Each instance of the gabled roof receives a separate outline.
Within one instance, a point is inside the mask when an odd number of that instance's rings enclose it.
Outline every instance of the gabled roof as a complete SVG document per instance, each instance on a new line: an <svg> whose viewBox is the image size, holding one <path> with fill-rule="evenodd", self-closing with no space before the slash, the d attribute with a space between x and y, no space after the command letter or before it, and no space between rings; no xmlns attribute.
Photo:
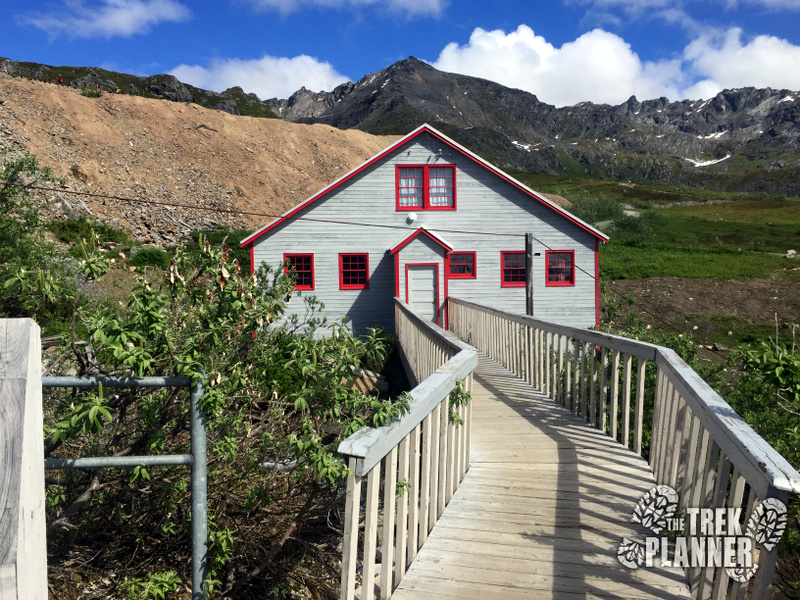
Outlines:
<svg viewBox="0 0 800 600"><path fill-rule="evenodd" d="M600 231L571 214L462 146L427 124L423 124L419 127L358 167L324 188L317 193L244 239L241 243L242 248L251 244L257 239L287 220L294 218L299 218L298 214L355 176L376 163L400 147L421 135L427 133L478 164L542 204L546 206L594 236L603 242L607 242L609 237Z"/></svg>
<svg viewBox="0 0 800 600"><path fill-rule="evenodd" d="M390 248L390 254L394 255L414 239L421 234L425 235L448 252L453 251L453 247L447 242L433 232L421 226L411 234L405 237L399 242Z"/></svg>

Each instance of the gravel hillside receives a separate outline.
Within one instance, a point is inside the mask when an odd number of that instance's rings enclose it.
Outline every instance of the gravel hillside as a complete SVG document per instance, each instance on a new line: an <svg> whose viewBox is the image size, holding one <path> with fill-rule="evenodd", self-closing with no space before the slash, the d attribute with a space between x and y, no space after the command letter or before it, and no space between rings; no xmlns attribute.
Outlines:
<svg viewBox="0 0 800 600"><path fill-rule="evenodd" d="M36 193L45 218L92 215L128 230L141 242L161 245L177 241L190 230L218 224L255 229L348 172L395 141L397 136L376 136L355 130L342 131L326 125L307 125L233 115L187 103L171 102L121 94L104 94L99 98L87 98L72 88L0 75L0 148L9 148L14 156L28 151L65 180L65 187L56 192ZM128 200L115 200L100 196L117 196ZM69 193L78 191L97 196ZM155 202L182 206L159 205Z"/></svg>

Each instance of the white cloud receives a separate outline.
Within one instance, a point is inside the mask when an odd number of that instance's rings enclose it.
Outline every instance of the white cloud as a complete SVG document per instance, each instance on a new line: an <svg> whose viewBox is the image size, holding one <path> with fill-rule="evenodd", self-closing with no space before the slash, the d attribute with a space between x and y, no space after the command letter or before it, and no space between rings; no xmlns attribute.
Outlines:
<svg viewBox="0 0 800 600"><path fill-rule="evenodd" d="M463 46L453 43L447 45L433 64L438 69L486 78L510 87L521 89L534 93L541 101L560 106L568 105L583 101L617 104L623 102L633 94L643 99L661 96L676 97L680 70L675 61L643 64L627 43L617 35L596 28L558 49L525 25L520 25L517 30L507 34L501 30L487 31L479 28L474 31L468 43Z"/></svg>
<svg viewBox="0 0 800 600"><path fill-rule="evenodd" d="M744 44L742 40L742 29L733 28L723 32L714 32L708 33L691 42L684 50L684 58L700 81L694 85L708 94L707 90L716 89L717 93L723 89L749 86L760 87L786 88L800 91L800 47L780 38L764 35L757 36Z"/></svg>
<svg viewBox="0 0 800 600"><path fill-rule="evenodd" d="M284 15L306 7L321 7L341 9L345 8L373 6L380 8L386 8L388 12L413 17L437 16L441 15L449 4L451 0L246 0L260 11L276 11Z"/></svg>
<svg viewBox="0 0 800 600"><path fill-rule="evenodd" d="M706 32L687 45L681 57L655 62L642 60L621 37L600 29L595 29L557 48L525 24L508 34L500 30L488 31L478 28L474 30L467 44L449 43L432 65L441 70L480 77L535 94L541 101L558 106L570 105L583 101L598 103L620 104L633 95L642 100L665 96L673 100L710 98L723 89L746 86L800 89L800 47L773 36L758 36L745 43L740 29L732 29L725 32Z"/></svg>
<svg viewBox="0 0 800 600"><path fill-rule="evenodd" d="M800 0L743 0L746 4L750 4L764 7L770 10L800 10ZM738 4L737 0L729 0L730 5L735 6Z"/></svg>
<svg viewBox="0 0 800 600"><path fill-rule="evenodd" d="M260 59L247 60L233 59L215 59L209 67L194 65L179 65L170 73L182 81L201 88L220 92L234 86L239 86L249 93L254 93L263 100L275 97L285 99L302 87L313 91L330 90L342 83L348 81L347 77L339 73L327 62L321 62L311 56L302 55L292 58L285 58L266 56Z"/></svg>
<svg viewBox="0 0 800 600"><path fill-rule="evenodd" d="M152 27L160 23L189 20L191 12L183 3L173 0L102 0L98 2L86 2L82 0L64 0L64 8L60 10L25 14L19 19L22 24L36 27L50 34L51 38L62 36L73 38L101 38L130 37L148 32Z"/></svg>

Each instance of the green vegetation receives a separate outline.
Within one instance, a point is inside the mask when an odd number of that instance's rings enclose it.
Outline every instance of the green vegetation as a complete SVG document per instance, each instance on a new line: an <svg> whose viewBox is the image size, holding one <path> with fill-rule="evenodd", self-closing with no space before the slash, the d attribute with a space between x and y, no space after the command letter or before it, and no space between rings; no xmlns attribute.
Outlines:
<svg viewBox="0 0 800 600"><path fill-rule="evenodd" d="M188 252L197 252L199 247L197 244L201 237L207 240L213 245L221 246L224 244L233 258L237 260L244 270L248 272L251 266L249 250L240 246L241 241L248 237L253 231L245 229L233 230L225 226L219 226L213 229L191 232L191 238L195 243L188 248Z"/></svg>
<svg viewBox="0 0 800 600"><path fill-rule="evenodd" d="M296 293L281 264L250 274L231 249L200 234L169 257L161 251L140 250L131 261L162 262L169 258L165 269L145 270L123 302L79 291L106 278L114 255L102 245L130 243L120 231L89 219L74 219L48 225L58 240L80 250L80 261L59 254L55 246L43 242L44 229L25 193L27 185L54 178L30 156L4 164L0 190L0 251L3 261L0 306L4 316L32 316L48 330L63 334L61 345L50 358L50 373L204 376L208 439L209 523L208 587L210 595L243 598L277 597L286 594L333 596L338 588L339 499L347 468L335 450L341 440L363 426L382 426L408 410L408 396L371 397L347 385L359 367L380 372L392 357L394 338L377 328L360 338L344 325L318 318L316 300ZM60 471L48 478L46 509L50 524L50 585L55 595L80 588L84 598L168 598L187 588L190 551L190 498L185 467L137 468L132 470ZM189 445L187 391L168 389L50 390L45 403L45 455L65 457L188 453ZM221 230L210 235L236 243L246 233ZM286 314L288 300L307 306L301 317ZM89 580L75 579L74 560L79 556Z"/></svg>
<svg viewBox="0 0 800 600"><path fill-rule="evenodd" d="M83 96L91 98L98 98L102 96L103 92L99 88L95 88L88 86L83 86L80 91Z"/></svg>
<svg viewBox="0 0 800 600"><path fill-rule="evenodd" d="M714 278L725 279L754 278L768 278L776 274L787 281L800 281L800 272L785 270L794 264L779 256L759 253L701 249L689 247L679 247L662 244L644 244L636 246L627 246L613 242L600 248L600 270L603 278L607 280L624 279L636 279L648 277Z"/></svg>
<svg viewBox="0 0 800 600"><path fill-rule="evenodd" d="M141 267L150 266L159 268L163 270L167 270L169 266L171 258L169 254L157 248L146 248L137 251L131 255L128 263L132 266Z"/></svg>

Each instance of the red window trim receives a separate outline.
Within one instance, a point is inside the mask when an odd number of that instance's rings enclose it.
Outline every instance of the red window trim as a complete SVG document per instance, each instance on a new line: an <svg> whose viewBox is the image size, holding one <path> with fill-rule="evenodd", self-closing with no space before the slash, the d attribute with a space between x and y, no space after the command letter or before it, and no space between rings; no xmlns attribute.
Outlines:
<svg viewBox="0 0 800 600"><path fill-rule="evenodd" d="M525 251L501 251L501 261L500 265L501 283L501 287L525 287L526 283L525 278L521 281L506 281L505 260L506 255L521 255L525 258Z"/></svg>
<svg viewBox="0 0 800 600"><path fill-rule="evenodd" d="M460 251L458 252L450 252L447 256L445 269L446 268L447 279L476 279L477 273L477 260L475 251ZM472 273L452 273L451 268L451 260L454 255L472 255Z"/></svg>
<svg viewBox="0 0 800 600"><path fill-rule="evenodd" d="M314 253L284 253L283 258L284 264L293 257L297 256L310 257L310 261L311 285L295 285L294 289L300 291L315 290L315 280L314 257ZM288 264L284 269L284 270L287 275L289 274Z"/></svg>
<svg viewBox="0 0 800 600"><path fill-rule="evenodd" d="M369 289L369 253L339 253L339 290L348 290ZM344 274L343 257L346 256L363 256L365 259L365 265L364 269L365 277L365 283L361 284L344 284Z"/></svg>
<svg viewBox="0 0 800 600"><path fill-rule="evenodd" d="M547 287L552 287L575 286L575 254L574 250L548 250L545 254L545 283ZM570 260L571 274L571 279L567 281L551 281L549 272L550 268L550 257L555 254L566 254L570 255L569 262Z"/></svg>
<svg viewBox="0 0 800 600"><path fill-rule="evenodd" d="M456 169L454 164L398 164L395 169L396 173L395 181L396 201L396 211L402 211L431 210L456 210L457 199L456 196ZM429 187L430 178L429 173L431 168L449 168L452 172L453 200L452 206L430 206ZM401 206L400 201L400 169L411 168L422 169L423 173L423 206Z"/></svg>

